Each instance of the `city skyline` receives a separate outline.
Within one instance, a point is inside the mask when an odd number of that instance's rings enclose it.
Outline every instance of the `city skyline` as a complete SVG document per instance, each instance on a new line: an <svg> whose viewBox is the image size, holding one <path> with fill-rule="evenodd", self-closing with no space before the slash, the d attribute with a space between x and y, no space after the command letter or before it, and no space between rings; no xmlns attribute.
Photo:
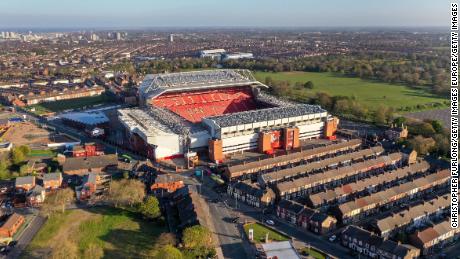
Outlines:
<svg viewBox="0 0 460 259"><path fill-rule="evenodd" d="M248 3L242 0L221 2L216 2L208 0L167 2L136 0L130 2L101 0L95 1L81 0L78 4L72 3L64 3L54 0L35 1L27 0L18 2L7 0L0 3L0 28L135 28L158 27L332 27L336 26L345 27L430 27L447 26L449 19L449 6L437 1L424 0L420 1L411 0L402 2L393 0L383 2L371 1L354 1L350 3L335 0L324 3L319 3L312 1L289 0L282 3L278 1L253 1ZM417 6L417 12L414 12L413 6Z"/></svg>

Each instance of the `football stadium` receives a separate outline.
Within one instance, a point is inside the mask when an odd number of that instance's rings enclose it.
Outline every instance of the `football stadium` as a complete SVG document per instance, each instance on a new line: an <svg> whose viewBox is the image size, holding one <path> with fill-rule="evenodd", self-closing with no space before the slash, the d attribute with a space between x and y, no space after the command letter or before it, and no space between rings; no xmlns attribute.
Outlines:
<svg viewBox="0 0 460 259"><path fill-rule="evenodd" d="M334 139L338 123L338 119L329 115L327 111L316 105L298 104L282 100L264 93L269 87L256 80L249 70L222 69L187 72L146 75L139 89L140 107L119 110L119 119L125 127L132 148L154 160L162 160L186 156L192 153L205 151L213 162L222 162L226 154L250 150L255 150L269 154L278 149L288 150L298 148L302 140L317 138Z"/></svg>

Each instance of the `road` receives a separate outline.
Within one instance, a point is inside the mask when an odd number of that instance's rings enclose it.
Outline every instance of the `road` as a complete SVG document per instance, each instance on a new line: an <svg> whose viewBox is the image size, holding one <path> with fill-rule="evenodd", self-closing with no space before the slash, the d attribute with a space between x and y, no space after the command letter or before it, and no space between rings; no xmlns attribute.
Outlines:
<svg viewBox="0 0 460 259"><path fill-rule="evenodd" d="M213 183L208 177L203 177L204 184L198 183L192 176L184 183L201 185L200 189L203 196L208 202L216 230L220 243L225 258L254 258L255 250L246 238L241 227L245 222L262 221L266 219L272 219L276 224L273 228L293 238L297 248L308 246L314 247L339 258L351 259L352 257L348 255L349 250L343 247L338 243L332 243L327 240L327 237L317 235L311 232L300 229L298 227L283 221L272 215L264 215L261 210L250 206L240 202L235 203L235 201L225 194L220 195L215 192L211 187ZM239 216L239 223L233 223L232 219ZM210 202L215 199L219 202Z"/></svg>
<svg viewBox="0 0 460 259"><path fill-rule="evenodd" d="M211 189L209 183L210 179L204 176L202 180L207 183L203 185L192 176L193 172L191 172L182 174L185 176L184 183L188 185L195 185L202 196L207 202L210 213L209 215L214 227L214 234L217 236L224 258L254 258L254 252L252 247L248 243L243 240L244 235L237 224L231 222L231 219L237 215L226 208L219 195ZM219 202L212 202L209 200L213 200L218 198Z"/></svg>
<svg viewBox="0 0 460 259"><path fill-rule="evenodd" d="M325 236L320 236L308 231L302 229L292 224L286 222L278 218L274 215L265 215L259 210L251 207L238 201L238 209L232 208L240 213L242 221L263 221L267 219L271 219L275 222L275 226L272 226L272 228L293 238L296 243L303 247L307 246L311 246L319 249L329 254L342 259L354 258L348 255L349 250L343 247L338 243L333 243L329 242ZM232 204L232 201L228 200L228 204Z"/></svg>

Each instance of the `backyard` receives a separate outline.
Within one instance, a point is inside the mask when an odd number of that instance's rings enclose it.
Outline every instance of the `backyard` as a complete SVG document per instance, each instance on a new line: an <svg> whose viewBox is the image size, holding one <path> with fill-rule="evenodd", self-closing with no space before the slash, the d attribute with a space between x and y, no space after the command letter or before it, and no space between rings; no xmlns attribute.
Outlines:
<svg viewBox="0 0 460 259"><path fill-rule="evenodd" d="M103 255L104 258L138 258L145 257L151 253L157 238L162 233L168 230L163 226L159 226L152 222L148 222L141 219L139 215L125 210L105 207L84 210L80 209L66 211L64 214L57 214L48 219L44 226L43 226L27 248L23 258L50 258L54 255L59 254L61 249L69 253L74 253L76 257L87 258L89 251L96 254Z"/></svg>
<svg viewBox="0 0 460 259"><path fill-rule="evenodd" d="M377 82L355 78L341 76L331 73L305 72L280 72L276 73L270 72L255 72L255 77L262 82L265 82L266 77L270 77L276 81L289 81L291 84L291 90L296 82L304 83L310 80L314 85L313 89L309 89L303 88L298 90L294 90L290 96L295 99L296 97L304 95L310 97L319 92L325 92L332 96L344 96L355 97L357 101L365 105L371 109L375 109L379 106L375 104L383 104L389 107L400 108L408 106L412 107L423 104L439 103L445 105L444 103L447 99L434 95L421 88L412 88L407 86Z"/></svg>

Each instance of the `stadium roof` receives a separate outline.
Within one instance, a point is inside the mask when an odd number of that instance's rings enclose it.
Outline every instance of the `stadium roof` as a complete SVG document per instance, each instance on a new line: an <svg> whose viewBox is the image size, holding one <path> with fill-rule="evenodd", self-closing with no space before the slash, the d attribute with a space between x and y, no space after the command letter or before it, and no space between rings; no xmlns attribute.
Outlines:
<svg viewBox="0 0 460 259"><path fill-rule="evenodd" d="M268 87L255 79L251 72L247 70L218 69L220 70L208 70L187 72L156 74L147 75L144 79L140 87L140 95L144 100L158 96L164 92L173 91L184 90L205 89L223 87L241 86L248 85L255 85Z"/></svg>
<svg viewBox="0 0 460 259"><path fill-rule="evenodd" d="M105 113L97 111L94 111L90 112L72 112L60 115L61 118L69 120L88 125L95 125L109 122L109 118L105 115Z"/></svg>
<svg viewBox="0 0 460 259"><path fill-rule="evenodd" d="M291 106L270 108L258 110L254 110L216 116L208 117L206 119L210 120L220 127L226 127L238 125L281 119L319 113L328 112L317 105L300 104Z"/></svg>

